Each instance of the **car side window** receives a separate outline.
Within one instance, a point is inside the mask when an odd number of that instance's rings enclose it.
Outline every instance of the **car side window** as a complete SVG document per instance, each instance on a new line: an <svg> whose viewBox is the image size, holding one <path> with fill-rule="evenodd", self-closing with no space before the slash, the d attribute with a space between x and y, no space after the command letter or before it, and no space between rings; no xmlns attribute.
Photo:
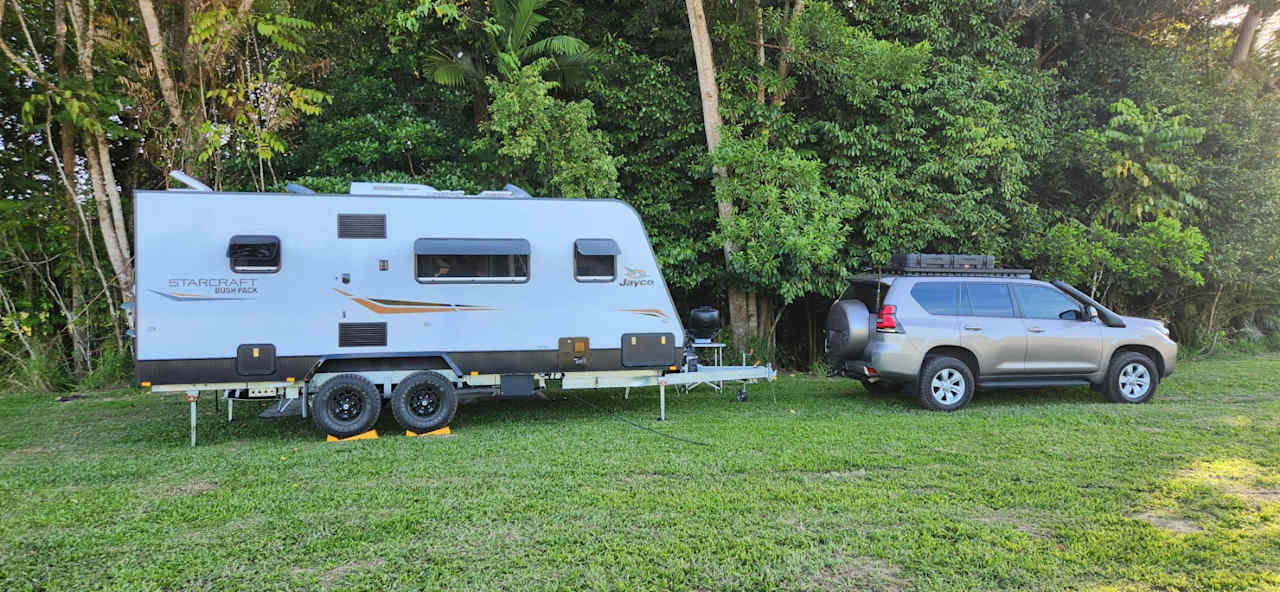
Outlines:
<svg viewBox="0 0 1280 592"><path fill-rule="evenodd" d="M965 296L969 309L966 313L974 316L991 317L1015 317L1011 293L1007 284L985 283L964 283Z"/></svg>
<svg viewBox="0 0 1280 592"><path fill-rule="evenodd" d="M959 282L921 282L914 285L911 290L912 297L929 313L935 315L959 315Z"/></svg>
<svg viewBox="0 0 1280 592"><path fill-rule="evenodd" d="M1025 317L1039 319L1065 319L1076 320L1083 317L1080 313L1080 305L1057 290L1049 287L1031 284L1016 284L1014 288Z"/></svg>

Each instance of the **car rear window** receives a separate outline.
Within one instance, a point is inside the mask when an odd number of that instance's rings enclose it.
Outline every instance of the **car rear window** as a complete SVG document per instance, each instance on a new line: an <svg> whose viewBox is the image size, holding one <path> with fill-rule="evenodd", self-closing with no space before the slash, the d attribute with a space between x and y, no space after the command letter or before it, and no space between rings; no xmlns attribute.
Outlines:
<svg viewBox="0 0 1280 592"><path fill-rule="evenodd" d="M965 283L965 296L969 309L968 314L985 317L1011 317L1015 316L1010 290L1007 284L983 283Z"/></svg>
<svg viewBox="0 0 1280 592"><path fill-rule="evenodd" d="M921 282L914 285L911 290L912 297L929 313L935 315L957 315L959 311L959 298L960 291L958 282Z"/></svg>
<svg viewBox="0 0 1280 592"><path fill-rule="evenodd" d="M889 290L889 285L874 281L859 281L850 285L844 293L841 299L855 299L861 301L867 308L872 313L879 311Z"/></svg>

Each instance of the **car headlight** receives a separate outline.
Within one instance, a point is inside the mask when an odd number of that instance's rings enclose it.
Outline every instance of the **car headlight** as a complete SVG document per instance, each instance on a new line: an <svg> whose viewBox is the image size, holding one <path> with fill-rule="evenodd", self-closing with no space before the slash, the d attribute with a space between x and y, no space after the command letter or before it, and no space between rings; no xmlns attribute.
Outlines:
<svg viewBox="0 0 1280 592"><path fill-rule="evenodd" d="M1167 337L1170 335L1170 329L1166 326L1164 324L1160 324L1158 327L1159 332L1163 335Z"/></svg>

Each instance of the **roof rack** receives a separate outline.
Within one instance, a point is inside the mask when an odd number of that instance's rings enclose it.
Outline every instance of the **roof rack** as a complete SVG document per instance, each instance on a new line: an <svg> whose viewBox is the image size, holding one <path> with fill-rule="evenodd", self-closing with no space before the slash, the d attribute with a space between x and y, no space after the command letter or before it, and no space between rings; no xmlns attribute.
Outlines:
<svg viewBox="0 0 1280 592"><path fill-rule="evenodd" d="M998 268L976 269L955 269L920 267L888 267L884 269L885 274L919 276L953 276L976 277L998 277L1030 279L1031 275L1031 269L1002 269Z"/></svg>
<svg viewBox="0 0 1280 592"><path fill-rule="evenodd" d="M995 258L991 255L957 254L898 253L891 256L889 264L884 270L894 274L920 276L950 276L1030 278L1031 270L1025 269L1004 269L995 267Z"/></svg>

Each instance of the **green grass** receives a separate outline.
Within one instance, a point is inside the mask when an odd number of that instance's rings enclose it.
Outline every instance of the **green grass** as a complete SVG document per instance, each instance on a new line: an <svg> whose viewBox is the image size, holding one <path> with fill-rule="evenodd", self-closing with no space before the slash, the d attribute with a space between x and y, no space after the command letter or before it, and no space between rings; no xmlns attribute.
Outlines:
<svg viewBox="0 0 1280 592"><path fill-rule="evenodd" d="M233 424L220 418L209 397L200 402L199 447L189 449L184 399L130 391L90 393L86 399L59 403L48 393L0 396L0 589L371 589L503 589L1278 590L1280 577L1280 356L1184 363L1149 405L1110 405L1088 390L980 393L970 408L954 414L924 412L906 397L870 395L852 381L787 376L773 385L753 385L748 403L702 389L668 401L670 421L658 424L656 391L579 391L579 396L663 432L710 443L700 447L659 437L575 400L483 403L461 407L450 438L404 438L384 412L378 440L326 444L308 419L257 420L258 405L241 405Z"/></svg>

